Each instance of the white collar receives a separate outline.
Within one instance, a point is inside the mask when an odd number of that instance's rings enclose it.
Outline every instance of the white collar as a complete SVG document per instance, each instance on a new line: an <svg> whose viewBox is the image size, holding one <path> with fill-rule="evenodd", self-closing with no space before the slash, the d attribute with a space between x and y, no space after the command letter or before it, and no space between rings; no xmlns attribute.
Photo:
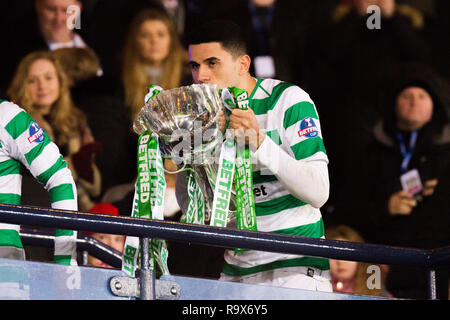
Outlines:
<svg viewBox="0 0 450 320"><path fill-rule="evenodd" d="M76 33L74 33L74 36L72 41L60 43L56 43L48 42L49 49L52 51L57 49L71 47L79 47L83 48L88 46L86 44L84 41L81 37L81 36Z"/></svg>

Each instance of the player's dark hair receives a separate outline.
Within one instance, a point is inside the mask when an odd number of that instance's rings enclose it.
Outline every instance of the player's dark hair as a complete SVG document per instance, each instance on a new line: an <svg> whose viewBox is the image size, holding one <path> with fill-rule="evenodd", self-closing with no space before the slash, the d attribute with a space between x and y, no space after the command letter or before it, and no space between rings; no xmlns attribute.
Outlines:
<svg viewBox="0 0 450 320"><path fill-rule="evenodd" d="M244 54L247 54L247 49L245 40L240 27L234 22L227 20L211 20L198 27L189 34L188 41L189 45L216 42L220 43L224 49L230 53L234 58Z"/></svg>

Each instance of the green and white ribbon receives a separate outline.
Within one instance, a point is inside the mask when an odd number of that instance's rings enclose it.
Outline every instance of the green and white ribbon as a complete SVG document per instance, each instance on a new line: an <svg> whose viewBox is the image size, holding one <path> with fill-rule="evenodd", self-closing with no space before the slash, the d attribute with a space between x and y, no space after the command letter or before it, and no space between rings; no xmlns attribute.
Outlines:
<svg viewBox="0 0 450 320"><path fill-rule="evenodd" d="M157 85L153 84L149 86L148 87L148 92L145 97L144 99L144 103L146 103L151 99L162 91L163 91L163 88Z"/></svg>
<svg viewBox="0 0 450 320"><path fill-rule="evenodd" d="M140 241L138 237L127 236L125 241L123 254L122 259L122 271L129 275L129 276L133 277L135 276L135 272L138 267L138 261ZM136 183L133 201L133 206L131 216L134 217L139 217L138 193L137 192L137 185Z"/></svg>
<svg viewBox="0 0 450 320"><path fill-rule="evenodd" d="M245 230L257 230L255 204L253 192L253 181L251 159L249 148L248 146L241 146L237 145L236 152L235 184L237 208L237 223L238 229ZM248 94L245 90L233 87L228 89L235 100L235 105L242 110L247 110L249 107Z"/></svg>
<svg viewBox="0 0 450 320"><path fill-rule="evenodd" d="M226 227L230 201L231 197L233 182L233 178L235 167L236 146L232 135L230 131L227 131L225 140L221 147L221 151L219 161L218 173L214 187L214 196L212 208L212 212L210 222L210 226Z"/></svg>
<svg viewBox="0 0 450 320"><path fill-rule="evenodd" d="M238 146L231 133L228 129L225 140L221 147L218 171L214 181L208 176L211 185L214 189L214 197L211 212L210 226L226 227L234 178L235 183L237 210L237 223L238 229L249 230L257 230L255 206L253 192L252 169L249 149L245 146ZM204 224L207 203L200 186L198 174L191 169L187 171L186 179L188 200L188 207L180 221L185 223ZM222 99L229 111L235 108L246 110L249 106L248 93L244 90L236 88L228 88L221 91ZM133 213L138 212L137 216L143 216L142 212L150 212L151 218L159 212L157 207L148 209L148 204L142 199L143 195L137 192L148 192L145 173L140 172L137 184L133 209ZM134 270L137 262L138 246L139 239L135 240L127 238L125 249L123 269ZM151 248L154 248L156 260L160 266L164 266L167 250L162 242L152 242ZM145 103L164 89L152 84L149 88L149 92L145 98ZM160 152L155 139L156 146L150 145L149 149L155 148ZM145 168L144 164L138 163L140 170ZM237 252L241 250L236 248Z"/></svg>
<svg viewBox="0 0 450 320"><path fill-rule="evenodd" d="M215 186L211 225L225 227L227 219L232 186L233 176L234 175L236 195L237 213L237 228L243 230L257 230L255 205L253 191L252 168L249 147L237 145L232 136L231 132L227 129L225 141L222 146L219 162L219 167ZM221 91L221 96L224 103L229 111L235 108L247 110L249 106L248 97L248 93L244 90L236 88L226 88Z"/></svg>
<svg viewBox="0 0 450 320"><path fill-rule="evenodd" d="M203 194L199 185L195 172L192 170L188 170L186 174L187 191L188 199L188 207L185 214L184 213L180 221L185 223L198 224L204 225L205 215L205 206Z"/></svg>
<svg viewBox="0 0 450 320"><path fill-rule="evenodd" d="M135 188L132 216L135 217L162 220L164 219L164 194L166 185L164 175L164 170L163 161L161 156L157 139L149 130L140 135L138 143L138 176ZM155 261L163 274L169 274L167 263L168 255L168 251L164 240L151 238L149 241L150 259L149 264L150 269L155 270ZM122 270L132 276L134 276L138 261L139 250L139 238L135 237L127 237L125 244L123 259Z"/></svg>
<svg viewBox="0 0 450 320"><path fill-rule="evenodd" d="M237 148L236 157L236 177L235 184L237 208L237 228L243 230L257 230L256 217L255 205L253 192L252 173L252 167L250 157L250 153L248 148L240 149L242 148Z"/></svg>

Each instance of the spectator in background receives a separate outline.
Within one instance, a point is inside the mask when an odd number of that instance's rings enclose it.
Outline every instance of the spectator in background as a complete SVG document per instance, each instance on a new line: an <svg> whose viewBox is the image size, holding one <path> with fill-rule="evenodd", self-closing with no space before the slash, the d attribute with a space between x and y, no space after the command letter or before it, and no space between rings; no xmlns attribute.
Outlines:
<svg viewBox="0 0 450 320"><path fill-rule="evenodd" d="M335 213L331 217L329 212L325 214L329 223L335 223L334 218L338 219L347 212L346 207L348 196L353 190L353 184L358 180L363 160L363 149L372 140L371 129L382 115L381 105L384 93L380 88L391 81L392 75L390 71L403 62L414 61L429 62L431 51L423 36L423 18L420 12L412 7L396 4L395 0L353 0L350 5L338 5L332 15L333 22L312 46L316 49L315 61L311 61L321 72L313 72L317 79L311 79L312 95L317 97L317 104L321 106L324 124L324 138L330 138L330 156L334 161L330 168L332 197L328 203L328 208L333 205ZM370 22L378 18L380 29L370 29ZM367 13L368 5L377 5L380 11ZM346 180L345 187L340 183Z"/></svg>
<svg viewBox="0 0 450 320"><path fill-rule="evenodd" d="M34 5L29 10L27 14L20 15L16 18L9 18L6 27L10 32L4 32L4 43L8 43L8 50L2 53L2 77L0 90L5 90L11 82L14 72L19 62L28 54L34 51L41 50L52 50L63 47L86 47L86 44L79 34L77 29L71 27L77 20L76 13L82 11L82 5L80 1L76 0L35 0L31 1ZM76 10L71 10L72 6Z"/></svg>
<svg viewBox="0 0 450 320"><path fill-rule="evenodd" d="M112 234L108 234L93 232L85 232L83 233L105 244L122 254L125 241L125 236L121 235ZM113 205L109 203L105 203L101 202L94 205L94 206L88 211L92 213L109 214L119 216L119 210ZM88 265L95 267L112 268L112 267L100 260L90 255L88 257Z"/></svg>
<svg viewBox="0 0 450 320"><path fill-rule="evenodd" d="M450 192L448 185L448 169L450 161L449 85L434 70L419 64L406 64L399 70L387 95L385 115L373 128L374 140L365 151L364 168L359 183L352 186L354 203L349 203L347 207L354 212L350 219L367 241L389 245L428 249L449 245L450 218L448 214L450 207L448 196ZM426 298L426 272L418 268L402 268L393 266L387 280L387 288L394 296L404 298ZM448 294L448 269L446 273L438 273L438 294L445 299ZM414 178L409 178L401 182L410 174ZM413 169L418 171L415 178ZM360 189L364 194L359 194Z"/></svg>
<svg viewBox="0 0 450 320"><path fill-rule="evenodd" d="M122 79L125 106L128 110L129 127L132 128L132 124L136 116L144 105L144 99L148 91L148 86L155 83L165 89L171 89L184 85L188 85L192 83L190 71L187 64L188 60L187 51L182 47L174 23L165 11L156 9L147 9L140 12L134 17L129 27L123 52ZM168 194L174 190L176 175L165 173L167 181ZM172 168L171 172L176 170L176 165L170 160L166 159L164 164L166 168ZM137 145L137 135L135 141L134 145Z"/></svg>
<svg viewBox="0 0 450 320"><path fill-rule="evenodd" d="M76 0L35 0L35 6L40 34L50 50L53 50L64 47L86 47L86 44L81 37L75 30L75 28L78 17L77 12L81 13L82 5L80 1Z"/></svg>
<svg viewBox="0 0 450 320"><path fill-rule="evenodd" d="M103 73L98 56L96 54L93 50L87 47L80 48L78 47L66 47L54 50L52 54L59 63L66 74L69 88L71 92L71 96L75 104L79 108L89 117L89 112L95 112L95 108L89 105L85 106L85 101L91 97L100 95L105 93L107 85L104 83L102 75Z"/></svg>
<svg viewBox="0 0 450 320"><path fill-rule="evenodd" d="M81 48L77 47L67 47L54 50L53 55L59 62L65 73L66 73L69 87L74 87L83 82L101 75L102 73L98 57L92 49L85 47Z"/></svg>
<svg viewBox="0 0 450 320"><path fill-rule="evenodd" d="M56 143L60 149L71 170L77 185L79 205L79 210L88 210L92 205L91 197L97 197L101 191L101 174L95 162L94 155L99 152L100 146L93 138L85 116L73 103L71 97L65 74L59 64L50 51L38 51L29 54L20 62L9 89L8 94L14 102L23 106Z"/></svg>
<svg viewBox="0 0 450 320"><path fill-rule="evenodd" d="M123 48L125 43L127 29L131 21L140 11L148 9L156 9L167 12L171 18L175 23L178 34L182 41L187 27L192 28L207 17L204 13L205 5L213 2L206 0L135 0L131 1L125 0L97 0L87 25L83 24L82 31L86 33L86 38L87 42L95 51L99 57L106 76L115 79L120 78L121 70L121 48Z"/></svg>
<svg viewBox="0 0 450 320"><path fill-rule="evenodd" d="M89 48L64 48L53 51L53 55L61 64L69 79L72 98L75 104L86 116L88 124L92 131L93 136L102 144L102 152L96 156L96 162L102 174L102 194L109 188L120 184L127 183L135 178L136 164L136 151L135 134L130 129L128 113L121 98L113 92L113 88L103 75L99 59L93 50ZM114 133L112 138L112 128L114 128ZM120 167L120 172L116 169Z"/></svg>
<svg viewBox="0 0 450 320"><path fill-rule="evenodd" d="M156 84L167 90L191 83L190 75L187 62L188 62L187 52L181 46L175 26L168 15L163 11L152 9L148 10L144 10L134 17L130 25L127 36L123 54L122 77L122 81L124 88L125 100L126 106L130 108L131 117L132 121L144 105L144 98L148 91L147 87L152 84Z"/></svg>
<svg viewBox="0 0 450 320"><path fill-rule="evenodd" d="M378 296L389 296L385 290L385 272L380 273L381 278L379 280L380 287L370 288L367 284L368 277L370 276L370 272L367 271L370 265L369 263L339 260L330 259L330 270L333 288L334 292L363 295ZM334 240L356 242L364 242L364 240L357 231L346 225L338 225L326 228L326 238L329 240ZM384 270L388 266L382 266Z"/></svg>
<svg viewBox="0 0 450 320"><path fill-rule="evenodd" d="M229 1L221 3L212 3L208 9L208 19L225 19L232 20L240 26L245 34L247 47L252 61L250 73L258 77L269 78L275 78L304 87L303 79L306 62L306 41L309 30L314 24L312 10L315 5L309 2L300 1L252 0L244 1Z"/></svg>
<svg viewBox="0 0 450 320"><path fill-rule="evenodd" d="M162 9L143 9L132 20L129 27L123 52L122 75L122 83L124 94L123 98L127 112L126 118L131 132L132 124L136 116L144 105L149 85L156 84L166 89L170 89L189 84L192 82L190 71L187 62L187 53L182 46L175 26L169 15ZM126 182L112 186L106 190L103 198L114 203L125 215L130 215L132 208L133 190L135 175ZM176 175L165 172L165 177L167 183L165 216L170 217L180 212L174 195ZM166 169L170 171L177 171L177 166L170 160L166 159L164 164ZM137 146L137 137L134 133L133 146ZM136 148L131 153L136 156Z"/></svg>
<svg viewBox="0 0 450 320"><path fill-rule="evenodd" d="M125 0L117 0L113 1L107 0L98 0L92 10L91 16L86 25L81 28L85 31L86 41L98 55L105 76L111 84L109 86L110 90L115 91L120 89L121 61L121 51L124 46L126 37L127 29L133 17L141 11L146 9L153 8L164 10L163 6L159 0L135 0L131 1Z"/></svg>

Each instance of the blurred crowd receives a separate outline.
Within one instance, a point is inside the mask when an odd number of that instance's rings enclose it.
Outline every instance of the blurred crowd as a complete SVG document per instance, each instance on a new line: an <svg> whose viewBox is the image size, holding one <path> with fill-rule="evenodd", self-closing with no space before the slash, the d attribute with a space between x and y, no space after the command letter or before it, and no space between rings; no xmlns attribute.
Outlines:
<svg viewBox="0 0 450 320"><path fill-rule="evenodd" d="M245 32L252 63L251 75L279 79L296 84L309 93L321 117L322 133L329 160L330 198L321 211L331 239L430 249L450 245L450 207L450 86L450 22L445 16L450 10L450 1L444 0L239 0L216 1L195 0L2 0L0 6L4 15L0 23L1 57L0 95L27 110L56 143L72 171L78 190L80 212L100 207L124 216L130 216L136 175L136 155L137 137L132 128L133 119L142 106L148 85L153 84L169 89L192 83L186 40L194 27L210 19L231 19L238 23ZM336 267L335 273L331 264L335 291L412 298L426 297L426 273L415 267L382 266L384 287L376 292L361 290L359 281L367 267ZM175 273L216 278L220 270L222 251L173 242L169 247L169 265ZM25 174L22 194L23 204L49 206L48 196L32 177ZM166 219L177 221L181 214L174 195L176 175L166 173ZM418 169L422 190L415 194L406 192L400 177L412 169ZM444 267L437 272L439 298L449 298L449 269ZM200 268L194 264L205 253L216 258L216 263ZM174 172L174 164L166 160L165 167ZM183 256L188 248L190 257Z"/></svg>

